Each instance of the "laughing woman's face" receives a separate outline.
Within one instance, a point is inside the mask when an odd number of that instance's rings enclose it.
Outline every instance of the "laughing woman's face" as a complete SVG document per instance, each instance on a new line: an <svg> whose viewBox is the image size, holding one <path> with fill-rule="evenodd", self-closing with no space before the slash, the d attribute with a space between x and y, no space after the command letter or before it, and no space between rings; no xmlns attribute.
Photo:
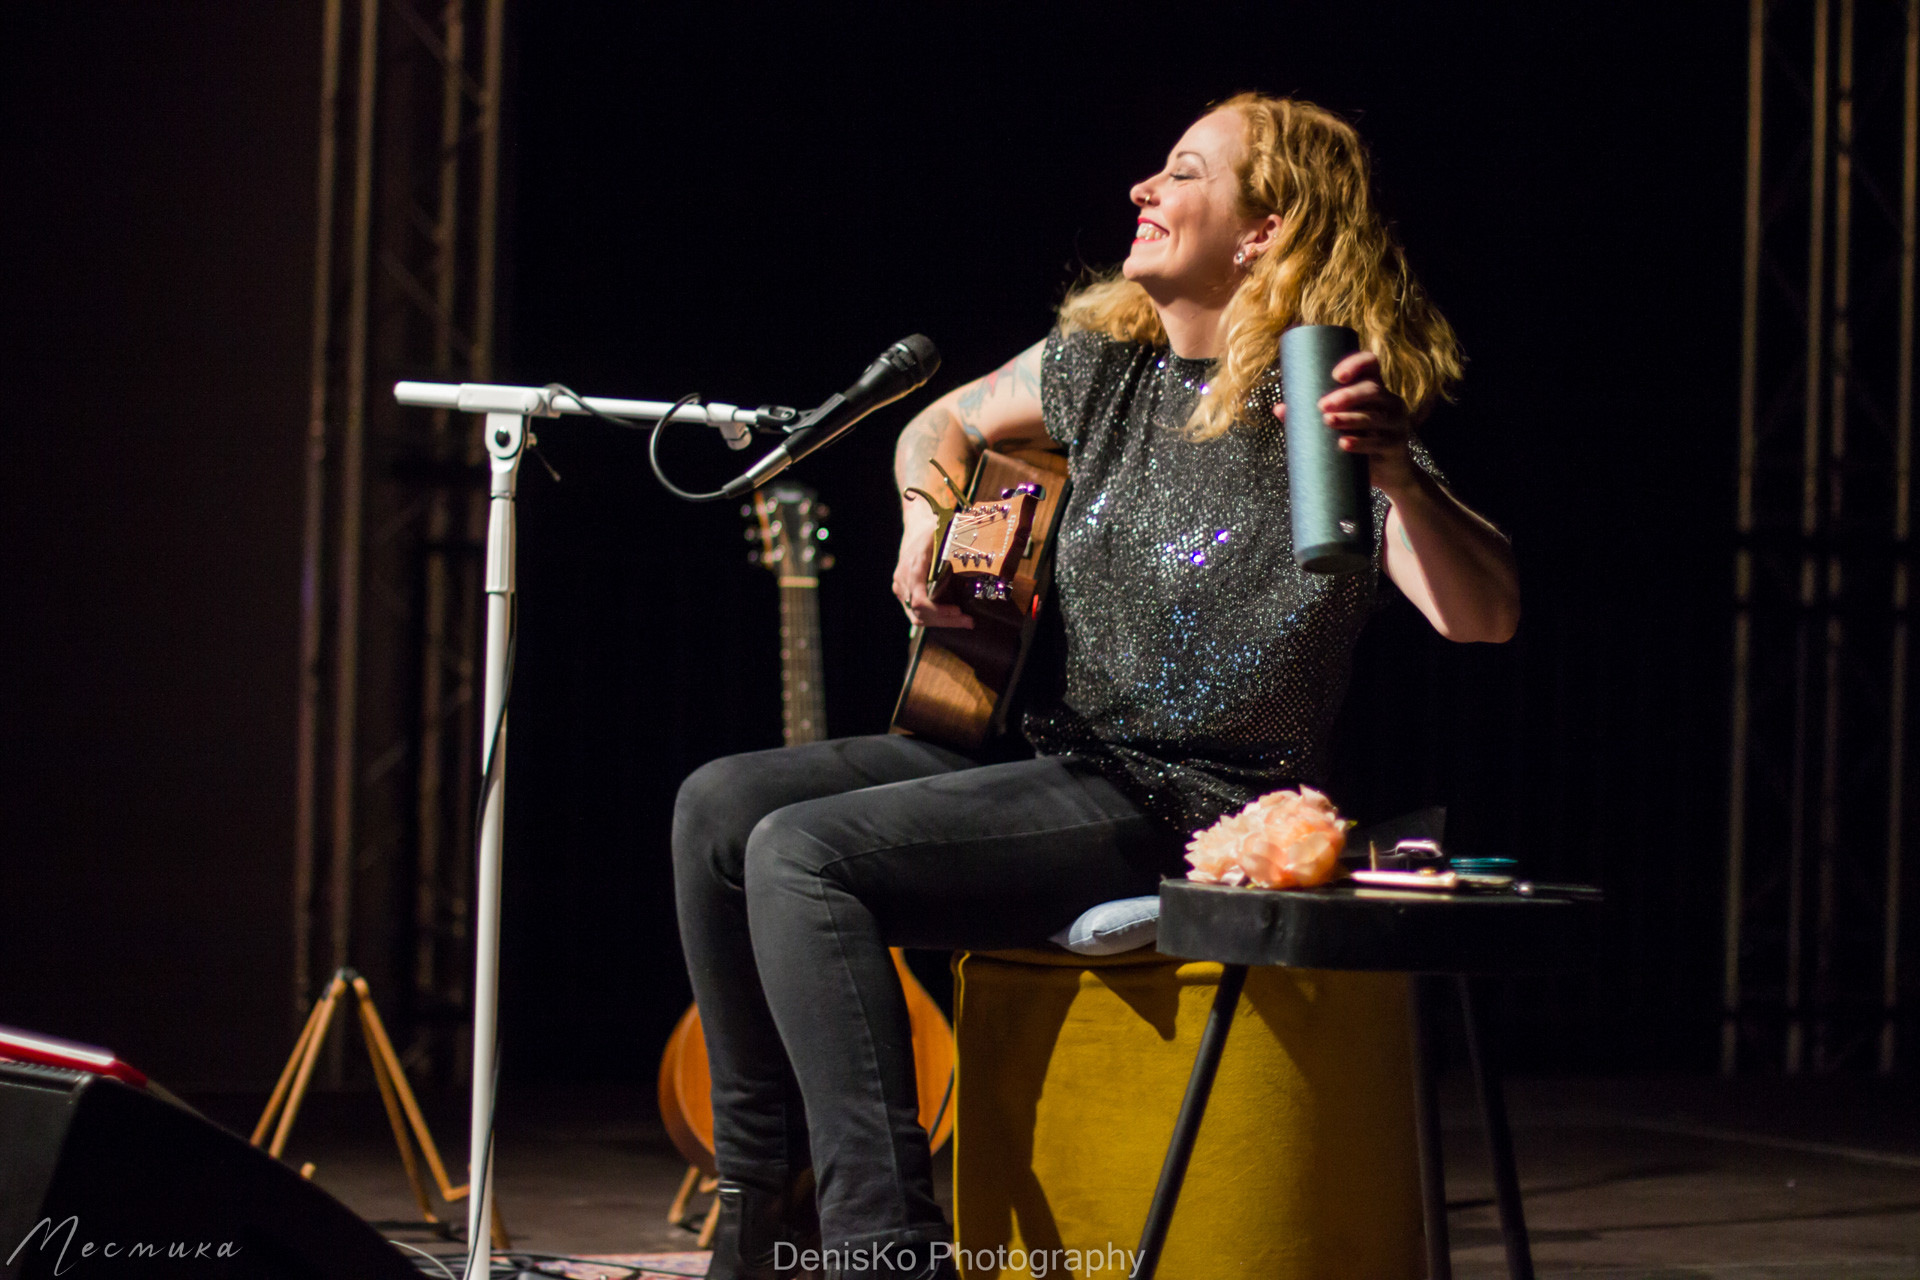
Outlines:
<svg viewBox="0 0 1920 1280"><path fill-rule="evenodd" d="M1246 151L1245 124L1237 111L1214 111L1193 124L1173 147L1163 170L1133 187L1130 196L1139 211L1134 242L1121 270L1125 277L1142 285L1157 303L1185 300L1213 304L1232 292L1242 273L1233 255L1262 219L1249 219L1240 211L1237 165Z"/></svg>

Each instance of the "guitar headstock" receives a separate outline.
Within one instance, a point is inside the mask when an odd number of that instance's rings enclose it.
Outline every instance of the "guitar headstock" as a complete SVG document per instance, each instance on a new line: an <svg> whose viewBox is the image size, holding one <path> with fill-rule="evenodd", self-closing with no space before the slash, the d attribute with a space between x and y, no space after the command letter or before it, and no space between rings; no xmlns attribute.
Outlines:
<svg viewBox="0 0 1920 1280"><path fill-rule="evenodd" d="M754 491L750 502L741 507L741 516L748 521L745 538L756 546L749 553L749 560L770 570L787 585L813 585L819 572L833 567L834 558L824 547L830 535L824 521L830 513L811 488L797 483L778 482Z"/></svg>
<svg viewBox="0 0 1920 1280"><path fill-rule="evenodd" d="M978 586L986 580L1008 579L1016 573L1019 560L1029 551L1029 535L1036 510L1045 495L1044 487L1034 483L1024 483L1005 489L999 499L962 506L951 513L935 559L934 574L936 588L953 577L971 578ZM1004 592L994 592L988 598L1004 599Z"/></svg>

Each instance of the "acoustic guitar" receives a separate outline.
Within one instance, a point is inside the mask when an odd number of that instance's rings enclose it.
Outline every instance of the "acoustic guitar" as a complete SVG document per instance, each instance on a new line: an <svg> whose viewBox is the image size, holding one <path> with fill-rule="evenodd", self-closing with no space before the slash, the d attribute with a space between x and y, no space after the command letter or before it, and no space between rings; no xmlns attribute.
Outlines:
<svg viewBox="0 0 1920 1280"><path fill-rule="evenodd" d="M1003 729L1050 584L1056 526L1068 489L1066 457L1034 448L1006 452L983 450L963 492L939 467L952 504L921 488L908 491L933 506L941 521L929 582L930 596L938 603L955 605L973 619L973 628L913 628L905 678L890 729L958 749L974 749Z"/></svg>
<svg viewBox="0 0 1920 1280"><path fill-rule="evenodd" d="M749 559L774 573L779 586L784 742L790 746L824 739L825 727L818 595L819 573L834 566L826 547L828 510L809 487L778 481L756 492L740 512L748 523ZM657 1101L669 1136L691 1167L669 1212L669 1222L682 1223L693 1190L711 1191L714 1174L711 1076L697 1007L689 1007L673 1030L660 1064ZM952 1132L951 1085L955 1054L952 1030L938 1006L907 968L901 950L891 950L910 1014L920 1118L936 1151ZM701 1231L701 1248L711 1239L712 1211Z"/></svg>

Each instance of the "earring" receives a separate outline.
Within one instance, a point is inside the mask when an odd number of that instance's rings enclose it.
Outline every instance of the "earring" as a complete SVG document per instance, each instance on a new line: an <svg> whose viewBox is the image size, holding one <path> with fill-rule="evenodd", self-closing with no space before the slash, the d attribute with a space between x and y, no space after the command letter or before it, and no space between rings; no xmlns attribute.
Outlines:
<svg viewBox="0 0 1920 1280"><path fill-rule="evenodd" d="M1245 249L1242 249L1237 251L1234 257L1234 263L1239 264L1244 263L1247 257Z"/></svg>

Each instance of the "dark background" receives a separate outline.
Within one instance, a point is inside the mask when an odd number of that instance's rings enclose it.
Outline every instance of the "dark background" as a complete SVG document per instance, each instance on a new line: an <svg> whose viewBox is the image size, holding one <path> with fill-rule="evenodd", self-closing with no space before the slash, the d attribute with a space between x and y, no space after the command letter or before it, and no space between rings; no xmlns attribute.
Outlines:
<svg viewBox="0 0 1920 1280"><path fill-rule="evenodd" d="M1344 727L1336 800L1363 818L1444 802L1456 850L1517 855L1533 876L1602 882L1615 902L1607 951L1590 976L1516 988L1506 1010L1527 1066L1548 1070L1709 1069L1715 1045L1724 843L1727 646L1745 56L1742 7L1531 6L895 7L827 16L543 1L512 13L502 382L565 381L591 394L811 404L845 384L891 339L925 331L946 356L929 396L990 369L1039 337L1071 280L1123 256L1133 224L1125 194L1209 101L1249 88L1306 97L1353 117L1374 148L1380 199L1472 359L1460 400L1429 423L1428 443L1461 494L1514 535L1527 614L1511 645L1450 646L1399 602L1367 634ZM180 1085L259 1085L285 1053L300 483L310 292L318 16L302 6L9 6L0 28L7 497L0 687L0 1020L99 1041ZM510 764L505 1023L509 1069L520 1078L650 1078L666 1032L685 1000L663 842L678 779L710 756L779 741L774 584L746 562L735 510L676 503L647 475L639 437L572 419L540 432L562 484L523 469L522 618ZM822 586L830 727L839 734L884 729L905 637L886 584L898 537L889 466L894 433L925 396L884 412L796 472L828 500L838 565ZM698 436L668 450L689 477L736 464Z"/></svg>

